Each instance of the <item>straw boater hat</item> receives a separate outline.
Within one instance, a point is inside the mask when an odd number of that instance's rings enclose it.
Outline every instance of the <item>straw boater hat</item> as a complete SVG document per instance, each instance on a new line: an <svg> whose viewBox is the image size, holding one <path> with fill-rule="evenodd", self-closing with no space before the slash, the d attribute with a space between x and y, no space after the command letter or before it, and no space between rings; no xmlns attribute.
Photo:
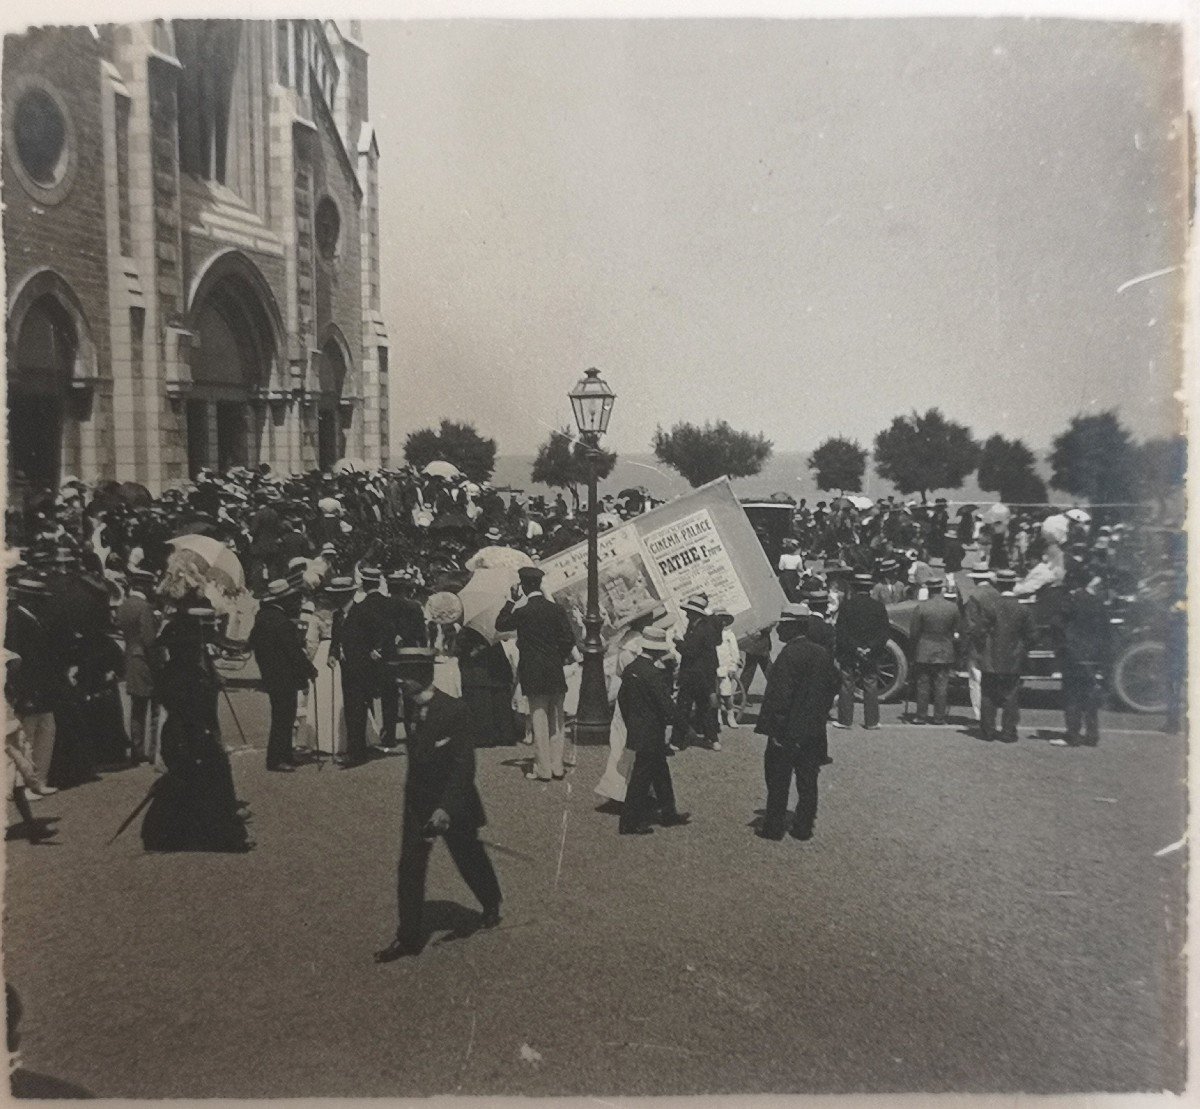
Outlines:
<svg viewBox="0 0 1200 1109"><path fill-rule="evenodd" d="M641 652L660 654L666 653L669 649L669 644L666 630L660 627L651 626L644 629L637 644Z"/></svg>
<svg viewBox="0 0 1200 1109"><path fill-rule="evenodd" d="M709 614L709 599L707 595L703 593L697 593L687 598L680 607L683 611L696 613L701 615L705 615Z"/></svg>
<svg viewBox="0 0 1200 1109"><path fill-rule="evenodd" d="M382 578L382 573L380 569L376 567L362 567L359 571L359 576L363 586L366 589L372 589L376 588L381 584Z"/></svg>
<svg viewBox="0 0 1200 1109"><path fill-rule="evenodd" d="M488 528L483 537L490 542L497 543L501 541L503 537L501 531L496 527L495 526Z"/></svg>
<svg viewBox="0 0 1200 1109"><path fill-rule="evenodd" d="M862 588L868 588L874 584L874 580L872 575L868 573L855 573L852 580L855 586Z"/></svg>
<svg viewBox="0 0 1200 1109"><path fill-rule="evenodd" d="M349 594L355 592L355 584L353 578L346 576L331 578L322 588L322 592L327 595L334 596Z"/></svg>
<svg viewBox="0 0 1200 1109"><path fill-rule="evenodd" d="M803 603L788 603L784 605L779 618L779 623L784 623L797 621L805 618L812 614L807 604Z"/></svg>
<svg viewBox="0 0 1200 1109"><path fill-rule="evenodd" d="M299 590L291 580L279 578L269 582L259 600L268 602L273 601L280 601L296 595Z"/></svg>

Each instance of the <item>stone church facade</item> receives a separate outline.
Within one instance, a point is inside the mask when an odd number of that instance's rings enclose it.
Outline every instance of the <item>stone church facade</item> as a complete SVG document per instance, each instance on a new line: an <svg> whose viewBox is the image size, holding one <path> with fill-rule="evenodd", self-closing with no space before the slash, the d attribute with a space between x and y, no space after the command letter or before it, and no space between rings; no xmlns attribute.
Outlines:
<svg viewBox="0 0 1200 1109"><path fill-rule="evenodd" d="M376 466L388 460L388 340L380 309L377 146L369 114L366 55L356 24L314 20L159 20L91 28L40 28L4 39L2 99L9 489L56 484L65 476L138 482L155 491L207 469L267 463L278 473L327 467L344 456Z"/></svg>

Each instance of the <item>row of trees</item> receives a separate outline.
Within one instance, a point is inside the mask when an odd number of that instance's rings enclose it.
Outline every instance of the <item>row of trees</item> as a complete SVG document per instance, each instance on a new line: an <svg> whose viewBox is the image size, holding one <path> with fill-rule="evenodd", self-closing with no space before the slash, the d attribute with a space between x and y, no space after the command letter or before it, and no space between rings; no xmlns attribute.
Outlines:
<svg viewBox="0 0 1200 1109"><path fill-rule="evenodd" d="M1010 439L998 434L978 442L967 427L948 419L936 408L897 417L874 438L874 471L903 494L920 493L924 500L932 490L957 490L973 472L980 488L1009 503L1041 503L1047 500L1046 484L1036 470L1036 454L1019 438ZM1093 415L1076 415L1053 441L1049 457L1051 487L1094 503L1116 503L1154 500L1161 503L1185 482L1187 442L1183 436L1151 439L1137 445L1113 409ZM810 454L808 462L822 491L861 492L869 452L855 441L840 436L828 438Z"/></svg>
<svg viewBox="0 0 1200 1109"><path fill-rule="evenodd" d="M966 426L946 418L938 408L897 418L874 437L874 471L904 495L960 488L973 472L980 488L1009 503L1041 503L1047 500L1046 484L1038 473L1036 455L1021 439L995 434L980 443ZM1155 500L1160 503L1183 484L1186 468L1186 441L1181 435L1136 443L1113 410L1072 418L1066 430L1054 439L1049 457L1051 486L1067 494L1097 503ZM723 420L701 426L685 422L656 431L652 446L656 457L696 486L723 476L748 477L757 474L772 455L773 443L762 435L736 430ZM472 481L486 481L495 470L496 440L481 436L471 424L442 420L439 428L410 433L404 447L405 461L419 469L437 458L452 462ZM531 470L531 481L568 491L578 509L581 488L587 481L588 451L569 427L553 431L539 448ZM807 463L822 491L861 492L869 451L851 438L833 435L811 452ZM598 478L610 475L618 457L615 452L600 451L596 459Z"/></svg>

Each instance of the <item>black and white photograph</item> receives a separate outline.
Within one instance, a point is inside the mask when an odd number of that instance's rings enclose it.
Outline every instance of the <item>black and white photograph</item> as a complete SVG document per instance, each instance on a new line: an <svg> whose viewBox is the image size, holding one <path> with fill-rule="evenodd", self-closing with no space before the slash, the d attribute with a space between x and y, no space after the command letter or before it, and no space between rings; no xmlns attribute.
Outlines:
<svg viewBox="0 0 1200 1109"><path fill-rule="evenodd" d="M0 79L0 203L3 228L6 817L2 941L10 1095L18 1099L543 1099L555 1105L882 1095L882 1103L1114 1095L1113 1104L1185 1103L1194 1090L1189 955L1188 406L1194 397L1197 9L1187 0L1134 3L644 3L552 0L233 5L59 1L4 9Z"/></svg>

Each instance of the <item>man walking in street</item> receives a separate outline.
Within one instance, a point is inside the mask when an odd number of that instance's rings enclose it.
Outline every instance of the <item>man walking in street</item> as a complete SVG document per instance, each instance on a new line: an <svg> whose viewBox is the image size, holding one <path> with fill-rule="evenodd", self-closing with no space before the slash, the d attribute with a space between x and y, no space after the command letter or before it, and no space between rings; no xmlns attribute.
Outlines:
<svg viewBox="0 0 1200 1109"><path fill-rule="evenodd" d="M675 641L680 660L678 671L678 690L670 745L673 750L681 750L686 747L689 727L694 714L699 713L702 726L702 738L710 750L720 751L717 717L717 689L718 649L721 639L721 630L710 616L708 596L702 593L687 598L680 607L686 616L687 624L683 636L677 636Z"/></svg>
<svg viewBox="0 0 1200 1109"><path fill-rule="evenodd" d="M270 726L266 756L266 768L270 771L290 771L297 766L293 746L293 731L297 715L298 695L317 674L309 659L297 621L300 609L299 591L284 578L270 581L261 602L249 640L259 668L262 685L270 699Z"/></svg>
<svg viewBox="0 0 1200 1109"><path fill-rule="evenodd" d="M125 643L125 683L130 702L130 718L131 760L135 765L140 762L155 763L157 754L158 705L154 696L152 659L159 621L149 596L155 580L155 574L134 568L128 572L129 589L116 612L115 623Z"/></svg>
<svg viewBox="0 0 1200 1109"><path fill-rule="evenodd" d="M1111 628L1107 611L1096 591L1100 581L1081 566L1073 566L1068 570L1065 583L1066 592L1052 625L1062 677L1062 692L1066 731L1065 737L1051 740L1053 746L1097 746L1099 739L1099 707L1103 692L1102 675L1108 670L1111 659Z"/></svg>
<svg viewBox="0 0 1200 1109"><path fill-rule="evenodd" d="M840 606L835 629L837 663L842 675L841 688L838 698L838 718L834 727L849 728L853 722L855 691L860 684L863 692L865 730L879 729L878 668L879 660L885 650L890 631L886 607L868 594L874 582L870 574L860 573L853 577L853 591Z"/></svg>
<svg viewBox="0 0 1200 1109"><path fill-rule="evenodd" d="M650 626L642 633L639 655L622 671L618 702L627 732L626 747L635 754L619 826L619 834L647 834L653 830L649 824L651 794L665 827L689 823L690 815L678 813L667 756L666 730L673 717L673 706L670 691L670 675L664 663L669 647L665 629Z"/></svg>
<svg viewBox="0 0 1200 1109"><path fill-rule="evenodd" d="M22 660L11 681L13 706L29 749L37 783L34 793L44 791L56 744L56 713L67 687L67 665L62 645L54 642L45 612L49 592L44 582L35 577L19 573L9 578L5 647Z"/></svg>
<svg viewBox="0 0 1200 1109"><path fill-rule="evenodd" d="M567 613L541 592L543 572L534 566L518 569L518 584L496 618L496 631L517 631L518 677L522 691L528 699L535 751L535 765L525 776L531 780L545 781L564 778L565 719L564 706L566 687L564 667L575 649L575 637Z"/></svg>
<svg viewBox="0 0 1200 1109"><path fill-rule="evenodd" d="M1029 607L1021 603L1012 593L1018 576L1011 570L999 570L994 574L999 595L991 612L983 611L981 667L981 731L983 740L988 741L998 738L1005 742L1017 742L1019 722L1019 689L1024 660L1033 641L1036 627ZM998 710L1000 715L1000 731L997 737L996 722Z"/></svg>
<svg viewBox="0 0 1200 1109"><path fill-rule="evenodd" d="M393 941L374 956L379 964L419 953L424 946L423 913L428 862L435 840L441 836L458 871L482 907L479 927L492 928L500 924L501 891L495 871L477 832L487 821L475 780L475 754L468 711L463 702L433 687L435 651L427 647L399 648L395 661L396 676L415 721L414 733L408 740L408 774L405 782L400 855L397 874L398 927Z"/></svg>
<svg viewBox="0 0 1200 1109"><path fill-rule="evenodd" d="M787 808L793 775L796 782L798 801L791 834L799 840L811 839L817 811L819 770L828 758L826 721L838 690L839 674L829 651L804 635L807 618L802 611L803 606L788 604L784 609L776 632L784 646L768 672L767 686L755 731L767 737L764 765L767 793L766 812L758 836L772 840L782 840L786 827Z"/></svg>
<svg viewBox="0 0 1200 1109"><path fill-rule="evenodd" d="M930 722L928 717L931 687L934 707L933 725L946 724L948 691L950 672L956 656L956 646L960 633L961 618L957 605L943 596L944 579L938 577L927 580L928 599L919 602L914 611L910 628L910 639L914 646L916 701L915 723L924 724Z"/></svg>

